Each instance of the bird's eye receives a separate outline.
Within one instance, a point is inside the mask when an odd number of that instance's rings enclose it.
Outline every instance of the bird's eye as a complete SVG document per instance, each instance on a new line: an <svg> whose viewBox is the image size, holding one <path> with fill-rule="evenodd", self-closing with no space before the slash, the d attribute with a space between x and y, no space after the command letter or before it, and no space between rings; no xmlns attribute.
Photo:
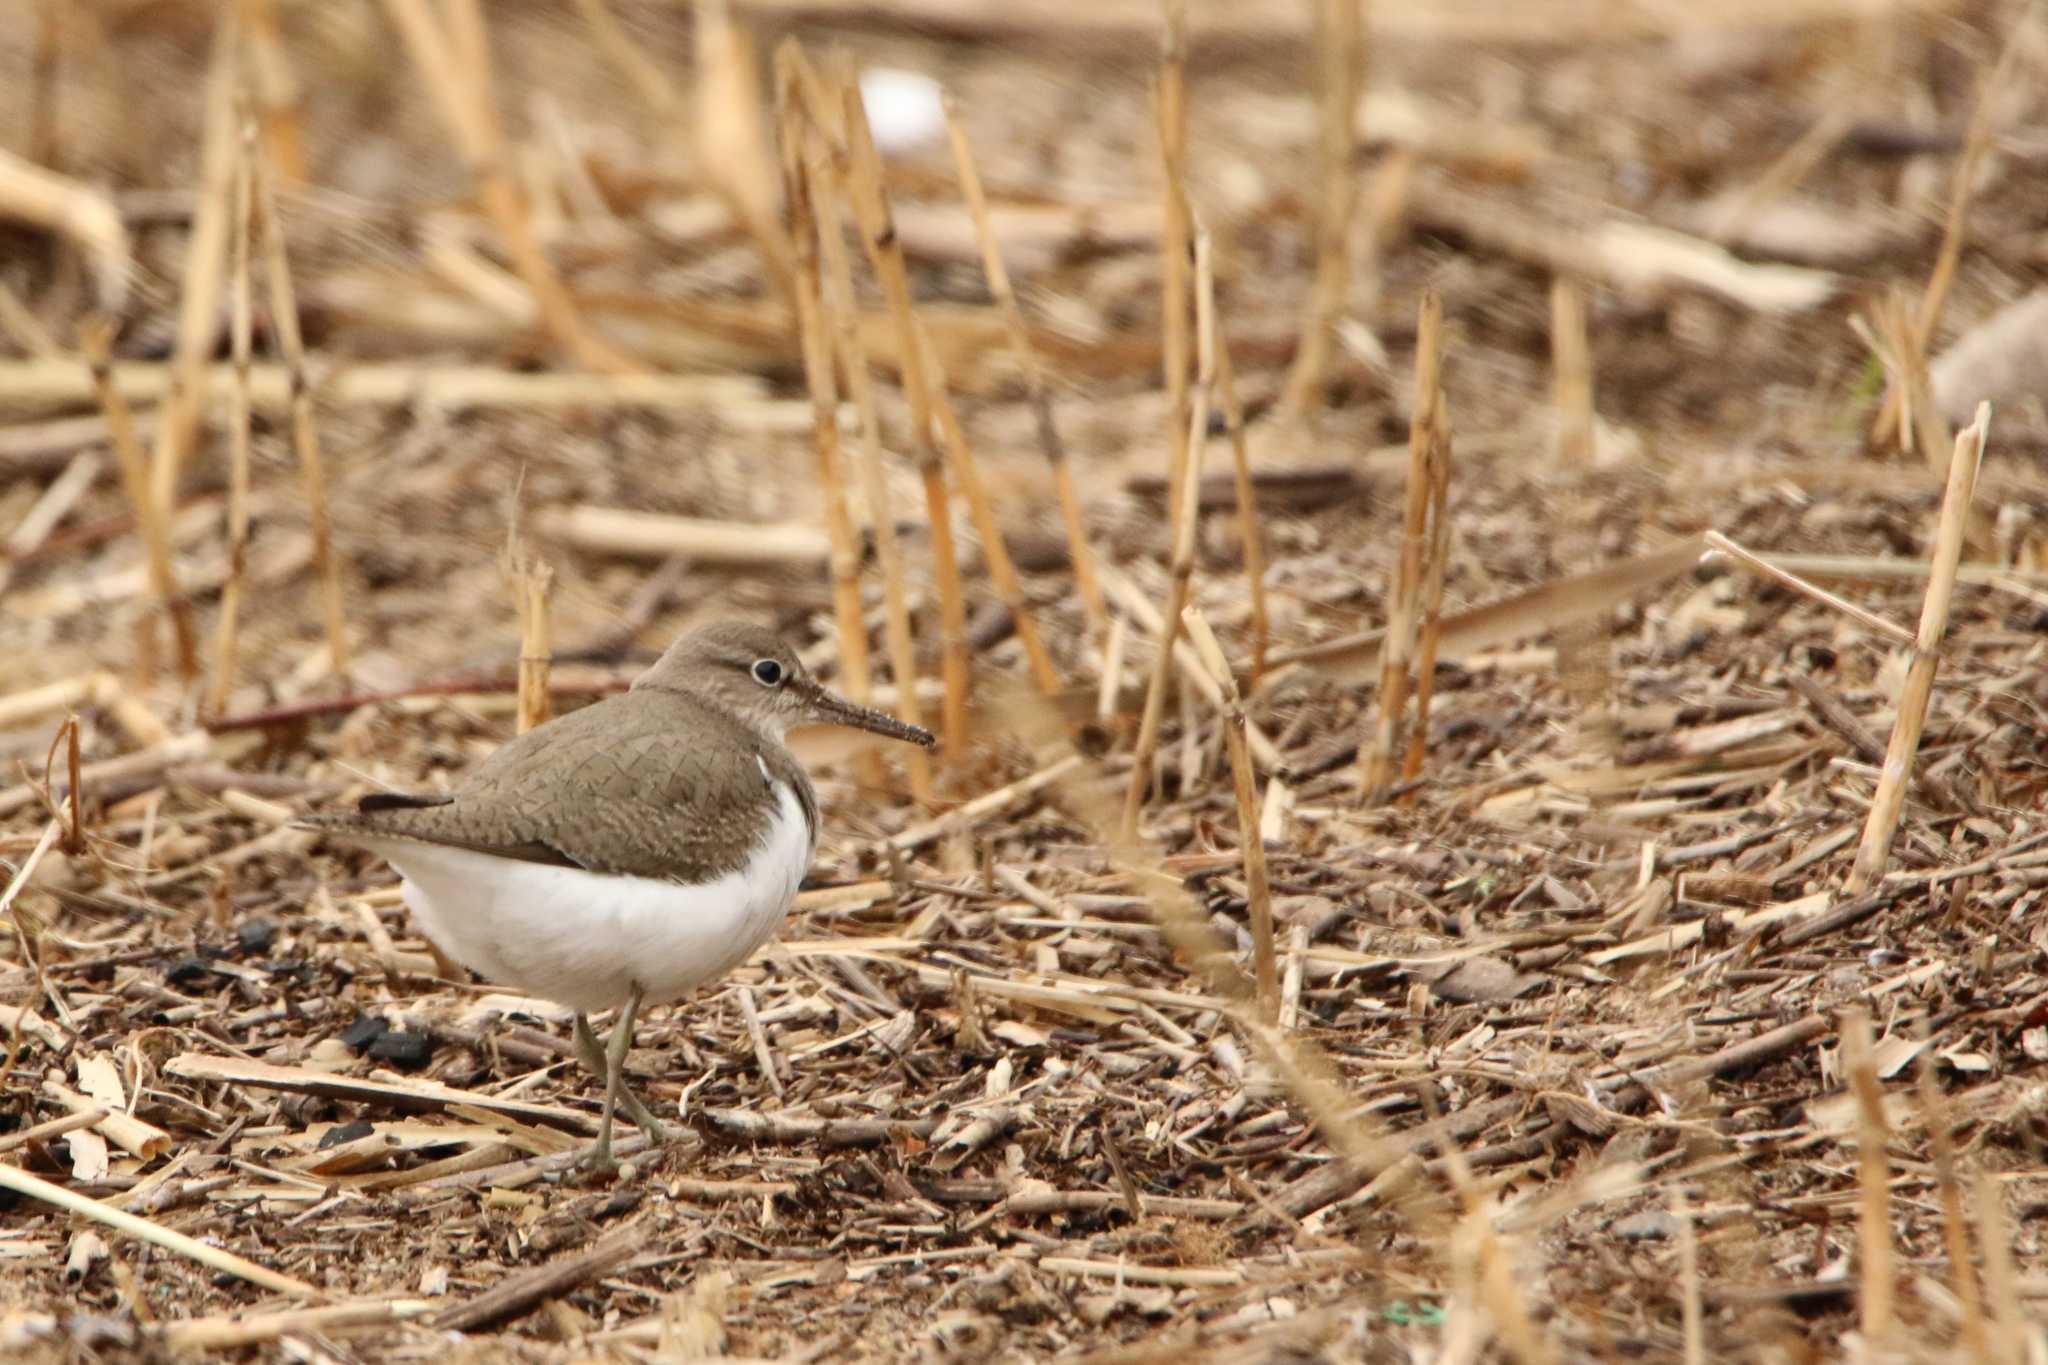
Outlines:
<svg viewBox="0 0 2048 1365"><path fill-rule="evenodd" d="M760 659L751 666L751 673L756 682L765 687L776 687L785 680L785 670L779 662L773 659Z"/></svg>

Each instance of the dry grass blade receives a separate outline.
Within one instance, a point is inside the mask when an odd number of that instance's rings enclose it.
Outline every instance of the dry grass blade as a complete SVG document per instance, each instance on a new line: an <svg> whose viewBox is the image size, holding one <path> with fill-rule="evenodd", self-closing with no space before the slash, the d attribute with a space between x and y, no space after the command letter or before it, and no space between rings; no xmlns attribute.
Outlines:
<svg viewBox="0 0 2048 1365"><path fill-rule="evenodd" d="M1856 898L1871 889L1882 875L1903 805L1941 658L1941 645L1946 629L1977 476L1990 421L1989 404L1980 405L1975 421L1956 438L1931 556L1932 568L1913 652L1885 760L1853 868L1845 884L1845 894Z"/></svg>
<svg viewBox="0 0 2048 1365"><path fill-rule="evenodd" d="M1898 624L1828 591L1737 543L1716 530L1709 530L1704 538L1710 552L1724 554L1756 572L1852 618L1876 633L1910 646L1916 637Z"/></svg>

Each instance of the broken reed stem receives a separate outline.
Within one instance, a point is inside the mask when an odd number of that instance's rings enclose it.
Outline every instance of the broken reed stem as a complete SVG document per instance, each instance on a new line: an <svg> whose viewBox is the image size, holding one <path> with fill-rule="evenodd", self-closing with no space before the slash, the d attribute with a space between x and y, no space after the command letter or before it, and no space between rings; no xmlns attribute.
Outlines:
<svg viewBox="0 0 2048 1365"><path fill-rule="evenodd" d="M168 522L185 461L201 430L207 393L206 371L217 342L221 284L226 262L238 141L234 102L238 28L230 14L220 21L205 85L199 185L180 287L178 330L173 355L171 388L156 432L151 468L151 495L158 516ZM177 625L180 678L189 683L197 674L196 650L188 621Z"/></svg>
<svg viewBox="0 0 2048 1365"><path fill-rule="evenodd" d="M820 255L823 266L825 312L834 325L839 364L853 396L861 428L860 475L875 539L876 556L883 581L885 632L896 689L896 714L909 724L922 724L922 708L918 700L916 655L903 555L888 490L876 400L853 287L851 265L844 241L836 169L814 145L808 168ZM931 759L924 748L905 745L912 795L928 811L933 799Z"/></svg>
<svg viewBox="0 0 2048 1365"><path fill-rule="evenodd" d="M1434 689L1434 674L1441 638L1442 606L1449 545L1449 525L1446 512L1451 453L1450 425L1447 402L1439 392L1429 451L1429 532L1423 572L1420 637L1414 672L1416 714L1401 772L1404 784L1420 775L1426 754ZM1413 788L1402 797L1403 803L1413 802L1416 794Z"/></svg>
<svg viewBox="0 0 2048 1365"><path fill-rule="evenodd" d="M483 19L476 0L449 0L446 31L430 11L426 0L384 0L388 11L426 88L456 140L487 215L492 220L514 268L532 296L541 324L580 366L606 373L634 373L642 367L587 328L539 243L513 171L493 101ZM450 34L462 43L459 55Z"/></svg>
<svg viewBox="0 0 2048 1365"><path fill-rule="evenodd" d="M690 123L697 170L753 242L772 283L793 303L798 269L795 252L778 211L773 152L761 112L766 104L759 82L759 59L750 27L734 20L728 0L699 0L690 7L694 11L695 103Z"/></svg>
<svg viewBox="0 0 2048 1365"><path fill-rule="evenodd" d="M1852 898L1866 894L1881 877L1904 802L1905 792L1924 726L1945 633L1977 475L1990 420L1990 404L1979 403L1973 423L1956 436L1933 549L1931 570L1916 640L1881 773L1852 870L1845 885L1845 894Z"/></svg>
<svg viewBox="0 0 2048 1365"><path fill-rule="evenodd" d="M966 743L970 658L965 608L941 454L935 440L932 392L909 286L908 273L859 88L853 83L842 94L849 158L849 194L865 248L888 303L897 337L900 370L910 418L913 447L924 488L935 562L943 641L942 676L944 685L943 748L948 761L958 761Z"/></svg>
<svg viewBox="0 0 2048 1365"><path fill-rule="evenodd" d="M235 0L235 10L243 35L247 85L260 124L268 158L288 186L304 182L306 173L299 113L300 84L292 68L281 35L274 0Z"/></svg>
<svg viewBox="0 0 2048 1365"><path fill-rule="evenodd" d="M1054 478L1077 588L1092 630L1099 632L1107 628L1107 607L1094 571L1093 553L1087 539L1081 504L1054 416L1046 368L1030 342L1027 329L992 226L986 198L969 143L950 93L943 102L947 131L961 193L973 218L988 287L1002 314L1010 343L1023 373L1042 450Z"/></svg>
<svg viewBox="0 0 2048 1365"><path fill-rule="evenodd" d="M26 153L28 160L53 171L62 171L59 108L59 82L64 26L70 8L68 0L38 0L35 36L28 91L28 135Z"/></svg>
<svg viewBox="0 0 2048 1365"><path fill-rule="evenodd" d="M1689 1203L1682 1185L1673 1185L1670 1197L1670 1213L1677 1226L1681 1288L1681 1301L1685 1365L1705 1365L1702 1300L1698 1268L1697 1236Z"/></svg>
<svg viewBox="0 0 2048 1365"><path fill-rule="evenodd" d="M1842 1064L1857 1103L1860 1201L1859 1208L1859 1263L1861 1329L1868 1349L1879 1350L1890 1332L1893 1318L1893 1278L1889 1208L1887 1143L1889 1136L1884 1113L1884 1096L1872 1057L1873 1045L1870 1016L1861 1008L1846 1009L1840 1021Z"/></svg>
<svg viewBox="0 0 2048 1365"><path fill-rule="evenodd" d="M1199 608L1191 604L1183 609L1182 620L1195 649L1223 694L1222 717L1237 807L1253 945L1258 1007L1262 1018L1269 1023L1278 1022L1279 986L1268 864L1260 825L1254 772L1249 749L1247 716L1232 671L1220 645Z"/></svg>
<svg viewBox="0 0 2048 1365"><path fill-rule="evenodd" d="M100 319L83 327L81 338L124 483L144 543L145 561L152 589L172 623L182 677L188 680L196 671L196 649L189 605L176 579L168 527L169 507L156 499L150 475L150 463L136 433L131 409L112 378L111 355L112 325Z"/></svg>
<svg viewBox="0 0 2048 1365"><path fill-rule="evenodd" d="M1823 588L1807 579L1786 570L1727 537L1717 530L1709 530L1703 537L1712 552L1725 554L1758 573L1847 615L1875 632L1911 647L1916 637L1896 623Z"/></svg>
<svg viewBox="0 0 2048 1365"><path fill-rule="evenodd" d="M320 577L324 620L333 672L345 689L350 665L339 573L334 558L324 467L313 410L314 400L280 217L266 157L258 146L251 156L254 213L261 230L270 295L271 319L276 348L289 373L291 433L308 507L315 568Z"/></svg>
<svg viewBox="0 0 2048 1365"><path fill-rule="evenodd" d="M1178 499L1173 508L1172 535L1168 596L1160 621L1157 644L1160 651L1153 668L1133 756L1133 770L1123 817L1129 829L1135 831L1163 719L1164 693L1174 669L1174 655L1184 611L1190 599L1199 513L1201 468L1209 411L1208 397L1214 384L1214 342L1213 270L1209 234L1197 226L1195 237L1196 308L1198 320L1199 379L1187 419L1186 452L1178 483Z"/></svg>
<svg viewBox="0 0 2048 1365"><path fill-rule="evenodd" d="M1161 299L1163 379L1167 394L1167 435L1169 451L1168 510L1177 550L1181 523L1192 524L1197 497L1189 476L1188 383L1190 336L1188 261L1191 209L1185 189L1187 118L1185 103L1186 12L1184 0L1167 0L1164 42L1156 96L1156 111L1163 172L1162 295ZM1185 594L1185 582L1178 574L1158 631L1157 650L1145 698L1119 830L1126 843L1136 838L1140 811L1149 782Z"/></svg>
<svg viewBox="0 0 2048 1365"><path fill-rule="evenodd" d="M1410 458L1402 540L1396 568L1389 581L1386 636L1382 651L1377 723L1360 755L1366 796L1390 788L1396 778L1395 755L1406 700L1411 653L1416 645L1418 598L1422 584L1426 524L1431 484L1431 455L1440 418L1441 299L1434 287L1425 290L1419 307L1414 407L1411 421Z"/></svg>
<svg viewBox="0 0 2048 1365"><path fill-rule="evenodd" d="M1594 453L1593 379L1583 286L1577 279L1561 274L1553 278L1551 290L1551 334L1557 430L1555 452L1561 463L1582 468L1592 464Z"/></svg>
<svg viewBox="0 0 2048 1365"><path fill-rule="evenodd" d="M1988 1357L2005 1365L2017 1365L2030 1359L2026 1346L2027 1324L2022 1312L2012 1248L2011 1233L2004 1215L2002 1182L1996 1173L1980 1171L1975 1184L1979 1244L1982 1249L1986 1299L1990 1312L1994 1343Z"/></svg>
<svg viewBox="0 0 2048 1365"><path fill-rule="evenodd" d="M1320 400L1335 335L1351 283L1349 243L1358 196L1357 140L1358 94L1364 60L1362 0L1316 0L1314 42L1312 46L1318 101L1318 188L1316 232L1317 266L1301 340L1281 398L1282 412L1300 417Z"/></svg>
<svg viewBox="0 0 2048 1365"><path fill-rule="evenodd" d="M924 328L919 324L919 342L933 386L932 397L940 436L955 480L966 499L994 586L1008 607L1035 684L1047 695L1056 695L1062 685L1008 550L965 432L948 395L942 366Z"/></svg>
<svg viewBox="0 0 2048 1365"><path fill-rule="evenodd" d="M229 488L226 515L226 565L215 632L213 674L204 709L208 716L225 714L234 685L237 662L239 618L249 538L249 498L252 407L250 378L253 346L251 264L255 123L244 119L240 133L234 183L230 333L235 382L231 395L229 431Z"/></svg>
<svg viewBox="0 0 2048 1365"><path fill-rule="evenodd" d="M1255 694L1263 680L1270 641L1270 621L1265 586L1265 557L1243 405L1236 385L1227 342L1219 326L1215 339L1216 379L1232 453L1235 500L1240 529L1243 562L1249 595L1252 642L1249 688Z"/></svg>
<svg viewBox="0 0 2048 1365"><path fill-rule="evenodd" d="M843 682L851 698L865 704L872 695L865 622L859 581L860 553L852 524L843 475L833 341L824 311L813 192L805 155L810 136L796 92L794 72L785 56L792 48L786 44L777 61L781 148L788 236L793 245L792 293L795 299L804 366L813 412L813 433L826 526L831 543L830 567Z"/></svg>
<svg viewBox="0 0 2048 1365"><path fill-rule="evenodd" d="M1951 1286L1960 1307L1962 1344L1970 1361L1987 1360L1988 1343L1982 1295L1971 1253L1968 1221L1955 1162L1955 1147L1940 1087L1935 1076L1932 1049L1922 1051L1918 1068L1918 1087L1923 1127L1929 1139L1942 1210L1945 1242L1951 1268Z"/></svg>
<svg viewBox="0 0 2048 1365"><path fill-rule="evenodd" d="M522 548L514 550L512 572L520 626L516 733L523 734L546 722L551 710L549 683L552 660L550 625L550 604L555 574L547 562L529 558Z"/></svg>
<svg viewBox="0 0 2048 1365"><path fill-rule="evenodd" d="M1995 98L2018 54L2021 36L2031 24L2032 5L2021 10L1998 58L1981 83L1962 151L1953 173L1941 244L1912 322L1913 352L1924 358L1932 346L1936 328L1959 262L1978 171L1992 139ZM1908 431L1903 406L1906 396L1897 385L1890 387L1871 433L1872 442L1880 444L1895 432L1903 449Z"/></svg>

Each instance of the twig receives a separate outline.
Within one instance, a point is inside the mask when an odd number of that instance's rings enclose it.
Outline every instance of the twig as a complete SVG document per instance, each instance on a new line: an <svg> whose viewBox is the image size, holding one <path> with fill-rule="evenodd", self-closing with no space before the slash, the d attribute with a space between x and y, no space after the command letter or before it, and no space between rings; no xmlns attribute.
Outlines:
<svg viewBox="0 0 2048 1365"><path fill-rule="evenodd" d="M1279 989L1270 888L1264 840L1261 835L1254 773L1247 738L1247 719L1233 674L1216 638L1199 609L1191 605L1183 609L1182 617L1193 645L1221 689L1224 701L1223 722L1232 770L1252 932L1258 1001L1261 1014L1269 1022L1276 1022L1279 1016Z"/></svg>
<svg viewBox="0 0 2048 1365"><path fill-rule="evenodd" d="M137 1215L105 1205L8 1164L0 1163L0 1187L43 1201L114 1228L274 1292L305 1298L323 1298L323 1292L308 1282L281 1274L218 1247L211 1246Z"/></svg>
<svg viewBox="0 0 2048 1365"><path fill-rule="evenodd" d="M1023 373L1041 447L1053 475L1077 590L1094 632L1108 628L1107 608L1094 572L1093 551L1088 542L1080 500L1055 419L1045 364L1033 347L990 218L987 201L971 148L950 94L943 107L958 182L974 223L988 286L1001 311L1009 339Z"/></svg>
<svg viewBox="0 0 2048 1365"><path fill-rule="evenodd" d="M1855 862L1845 885L1845 894L1855 898L1867 892L1883 873L1923 729L1937 671L1978 470L1990 420L1990 405L1980 403L1973 423L1956 437L1932 555L1932 572L1923 603L1918 634L1900 698L1896 720Z"/></svg>
<svg viewBox="0 0 2048 1365"><path fill-rule="evenodd" d="M342 588L333 550L325 474L314 414L314 395L307 372L306 356L281 222L267 161L258 149L252 158L252 181L255 209L261 228L271 300L271 322L279 355L289 371L292 440L308 505L314 560L321 582L325 624L332 671L346 689L350 660L343 609Z"/></svg>
<svg viewBox="0 0 2048 1365"><path fill-rule="evenodd" d="M474 1331L522 1314L548 1300L570 1292L626 1263L647 1243L650 1230L638 1223L620 1229L584 1252L511 1275L485 1292L436 1316L430 1325L440 1331Z"/></svg>

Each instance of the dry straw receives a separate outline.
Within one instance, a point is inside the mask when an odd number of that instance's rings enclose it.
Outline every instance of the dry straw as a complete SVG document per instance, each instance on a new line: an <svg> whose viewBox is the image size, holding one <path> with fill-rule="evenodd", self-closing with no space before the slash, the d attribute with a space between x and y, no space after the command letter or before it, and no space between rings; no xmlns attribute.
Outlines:
<svg viewBox="0 0 2048 1365"><path fill-rule="evenodd" d="M1931 699L1978 472L1990 420L1990 405L1980 403L1973 423L1956 436L1931 557L1932 570L1895 723L1854 864L1843 890L1851 899L1868 893L1881 877L1899 819Z"/></svg>
<svg viewBox="0 0 2048 1365"><path fill-rule="evenodd" d="M908 270L883 181L881 165L857 85L842 92L842 108L847 140L850 197L866 251L888 304L895 331L898 363L908 408L913 448L924 488L935 562L943 642L942 667L944 706L941 730L946 757L956 761L964 751L968 727L968 696L971 662L964 600L941 453L936 442L933 392L910 290Z"/></svg>
<svg viewBox="0 0 2048 1365"><path fill-rule="evenodd" d="M1316 207L1316 272L1300 344L1281 399L1283 411L1297 417L1319 403L1338 324L1342 316L1351 282L1350 243L1352 220L1359 198L1357 161L1359 92L1365 73L1363 0L1315 0L1315 40L1308 49L1315 66L1318 119L1318 184L1321 190Z"/></svg>
<svg viewBox="0 0 2048 1365"><path fill-rule="evenodd" d="M250 389L252 357L252 320L251 247L256 126L244 120L235 167L230 318L231 352L236 381L231 393L229 428L229 489L226 513L226 568L216 625L213 672L204 712L212 717L225 713L234 686L237 665L239 618L249 539L249 496L252 411Z"/></svg>

